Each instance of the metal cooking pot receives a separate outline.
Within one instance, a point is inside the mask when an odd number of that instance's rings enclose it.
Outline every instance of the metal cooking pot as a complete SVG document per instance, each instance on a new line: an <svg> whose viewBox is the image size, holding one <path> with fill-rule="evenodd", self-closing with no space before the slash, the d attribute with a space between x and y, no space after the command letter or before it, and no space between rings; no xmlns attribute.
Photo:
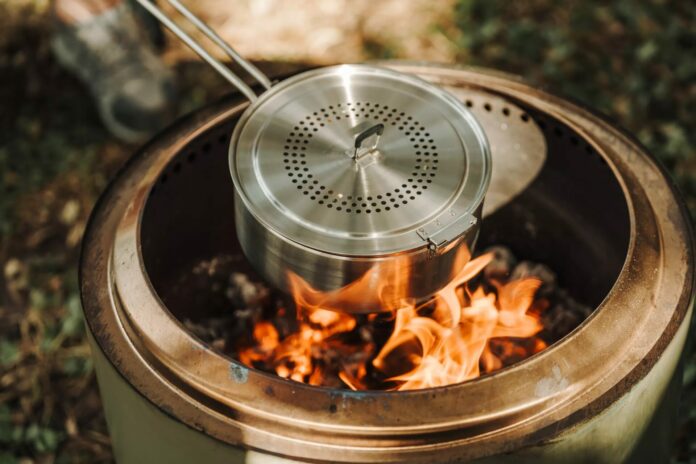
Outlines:
<svg viewBox="0 0 696 464"><path fill-rule="evenodd" d="M248 259L269 282L284 290L297 290L298 285L325 308L348 312L370 312L395 309L403 298L426 298L449 282L469 258L478 233L483 200L490 180L491 165L488 142L479 124L463 104L447 92L416 77L375 66L341 65L306 72L271 87L269 79L244 59L177 0L167 1L251 74L267 90L260 96L192 39L149 0L137 0L251 100L234 131L229 151L229 165L235 188L236 227L241 246Z"/></svg>
<svg viewBox="0 0 696 464"><path fill-rule="evenodd" d="M687 210L657 162L629 136L586 109L497 72L424 65L385 63L443 86L470 106L491 139L493 161L507 173L518 159L528 160L517 169L522 176L532 154L546 152L541 168L527 173L531 183L485 220L487 243L507 243L523 257L550 264L569 291L596 309L588 319L564 339L531 358L490 375L455 385L406 392L348 391L301 384L249 368L225 356L190 333L181 322L212 316L211 303L221 310L228 307L222 290L205 292L189 284L202 278L198 264L215 256L238 256L239 248L233 229L233 188L227 177L223 135L231 132L245 106L229 98L181 120L151 142L124 167L97 204L86 229L80 269L80 285L85 318L115 455L119 463L177 464L391 462L579 463L668 462L681 375L679 360L690 328L694 283L693 241ZM508 190L511 182L493 173L485 209ZM248 273L245 260L234 260L236 272Z"/></svg>

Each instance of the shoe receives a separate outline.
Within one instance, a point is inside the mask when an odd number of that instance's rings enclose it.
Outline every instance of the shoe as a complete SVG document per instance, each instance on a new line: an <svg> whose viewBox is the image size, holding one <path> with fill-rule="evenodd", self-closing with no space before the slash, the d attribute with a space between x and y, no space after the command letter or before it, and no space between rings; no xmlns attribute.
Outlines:
<svg viewBox="0 0 696 464"><path fill-rule="evenodd" d="M66 24L57 20L55 33L52 42L53 51L59 63L88 85L95 100L104 125L116 137L126 142L137 143L147 139L169 122L174 114L175 94L172 75L155 54L150 44L143 37L131 8L125 2L85 22L74 24Z"/></svg>

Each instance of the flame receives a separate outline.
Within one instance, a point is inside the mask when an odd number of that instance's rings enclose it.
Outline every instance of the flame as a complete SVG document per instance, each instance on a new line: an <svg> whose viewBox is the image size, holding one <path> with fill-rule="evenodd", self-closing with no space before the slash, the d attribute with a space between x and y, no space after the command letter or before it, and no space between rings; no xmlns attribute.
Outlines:
<svg viewBox="0 0 696 464"><path fill-rule="evenodd" d="M547 347L536 335L543 329L539 314L545 307L542 300L534 300L541 283L537 278L524 278L503 283L489 278L486 290L482 284L471 290L468 283L480 273L493 258L493 254L485 254L471 260L467 250L457 255L460 270L453 280L428 301L419 305L408 298L408 271L396 264L368 271L362 278L335 292L319 292L297 275L290 273L288 277L297 312L297 328L282 338L271 321L260 321L255 324L253 332L254 345L239 350L239 360L252 368L260 363L273 369L278 376L313 385L327 385L331 376L349 388L359 390L368 389L368 376L371 370L382 380L378 388L401 390L435 387L461 382L501 368L511 361L523 359ZM392 312L393 329L379 350L373 340L360 340L361 327L385 316L376 315L356 316L339 312L341 302L363 302L367 287L379 289L375 303Z"/></svg>

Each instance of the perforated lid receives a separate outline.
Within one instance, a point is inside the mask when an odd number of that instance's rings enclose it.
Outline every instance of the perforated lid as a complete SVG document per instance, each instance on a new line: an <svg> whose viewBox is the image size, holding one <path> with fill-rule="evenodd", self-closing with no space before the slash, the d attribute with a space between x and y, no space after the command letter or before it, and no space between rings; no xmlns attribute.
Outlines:
<svg viewBox="0 0 696 464"><path fill-rule="evenodd" d="M247 110L234 131L230 151L230 168L237 191L251 213L263 224L283 237L308 247L330 253L353 256L372 256L408 250L435 244L440 245L459 236L476 222L472 215L482 202L490 176L490 155L485 137L476 120L461 103L441 89L415 77L380 68L360 65L342 65L304 73L276 85Z"/></svg>

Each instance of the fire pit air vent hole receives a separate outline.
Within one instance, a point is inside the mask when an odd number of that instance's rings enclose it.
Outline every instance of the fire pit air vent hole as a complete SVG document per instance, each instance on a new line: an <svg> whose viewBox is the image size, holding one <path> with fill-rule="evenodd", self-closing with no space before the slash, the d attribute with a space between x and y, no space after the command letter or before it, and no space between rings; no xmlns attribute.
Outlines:
<svg viewBox="0 0 696 464"><path fill-rule="evenodd" d="M169 181L172 176L180 174L186 166L194 164L201 156L205 156L212 153L214 157L218 152L214 145L215 138L212 133L209 140L204 140L194 146L188 147L180 153L178 157L174 158L167 168L163 170L157 182L153 183L149 195L152 196L164 185ZM222 131L217 136L216 143L221 147L226 148L229 143L229 133Z"/></svg>

